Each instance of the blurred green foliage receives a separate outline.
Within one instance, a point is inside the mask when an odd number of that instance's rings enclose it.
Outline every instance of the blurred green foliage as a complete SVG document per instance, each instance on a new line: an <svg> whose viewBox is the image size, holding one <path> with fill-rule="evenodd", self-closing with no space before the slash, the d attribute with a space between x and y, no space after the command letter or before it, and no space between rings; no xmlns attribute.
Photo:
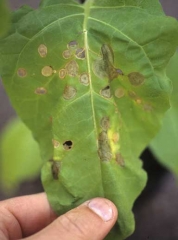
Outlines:
<svg viewBox="0 0 178 240"><path fill-rule="evenodd" d="M32 179L39 175L42 163L37 142L33 139L31 131L29 130L21 120L17 119L13 119L8 123L3 132L1 136L0 147L0 177L3 187L6 192L15 190L23 181Z"/></svg>

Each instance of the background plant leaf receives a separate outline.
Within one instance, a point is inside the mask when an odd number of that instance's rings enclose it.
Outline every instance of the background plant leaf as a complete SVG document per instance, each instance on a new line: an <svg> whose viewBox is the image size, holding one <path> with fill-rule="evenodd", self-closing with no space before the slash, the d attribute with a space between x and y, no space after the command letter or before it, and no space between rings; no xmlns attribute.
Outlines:
<svg viewBox="0 0 178 240"><path fill-rule="evenodd" d="M9 28L10 17L10 13L7 5L7 1L5 0L1 0L0 3L0 36L4 35L8 30Z"/></svg>
<svg viewBox="0 0 178 240"><path fill-rule="evenodd" d="M10 192L16 189L23 181L31 179L39 175L42 164L38 145L32 136L31 132L21 120L17 119L13 119L8 123L3 132L1 137L0 146L0 151L1 159L0 166L1 164L0 171L1 181L3 188Z"/></svg>
<svg viewBox="0 0 178 240"><path fill-rule="evenodd" d="M178 25L176 20L164 16L158 1L154 0L149 1L149 5L146 1L107 1L91 0L82 5L72 1L42 0L39 10L34 10L28 7L24 7L13 13L13 25L8 37L0 41L0 69L5 87L17 112L32 131L35 138L39 142L42 158L45 163L42 172L42 181L49 200L55 211L60 214L93 197L99 196L111 199L119 209L119 218L118 223L111 232L107 239L124 239L134 231L134 219L131 209L136 198L145 186L146 176L138 157L159 129L161 118L169 106L168 96L171 88L169 80L165 73L165 68L170 58L174 54L178 40Z"/></svg>
<svg viewBox="0 0 178 240"><path fill-rule="evenodd" d="M176 52L176 53L172 58L167 68L167 73L171 80L172 80L173 86L173 90L170 101L171 101L171 109L169 109L166 113L164 118L163 121L162 127L159 133L153 140L150 145L151 149L156 156L159 161L170 170L177 175L178 175L178 93L177 95L178 89L178 52Z"/></svg>

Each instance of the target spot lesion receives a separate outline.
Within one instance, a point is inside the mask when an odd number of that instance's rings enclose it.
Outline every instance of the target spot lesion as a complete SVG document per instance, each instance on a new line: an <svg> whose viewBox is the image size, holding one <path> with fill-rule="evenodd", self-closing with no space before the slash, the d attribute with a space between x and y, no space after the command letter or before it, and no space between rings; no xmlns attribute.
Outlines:
<svg viewBox="0 0 178 240"><path fill-rule="evenodd" d="M58 180L59 179L59 175L61 167L61 161L50 159L49 161L51 165L51 173L54 180Z"/></svg>
<svg viewBox="0 0 178 240"><path fill-rule="evenodd" d="M92 66L94 74L99 78L102 79L107 79L111 81L116 78L120 75L123 75L123 71L114 67L114 54L112 48L107 44L103 44L101 47L101 53L99 57L93 62L93 66Z"/></svg>
<svg viewBox="0 0 178 240"><path fill-rule="evenodd" d="M101 160L102 161L110 161L112 158L112 153L111 148L109 142L107 131L101 131L103 132L99 133L98 142L98 153Z"/></svg>
<svg viewBox="0 0 178 240"><path fill-rule="evenodd" d="M63 97L65 100L69 100L74 98L76 96L77 92L76 88L70 85L66 85L65 89L64 87Z"/></svg>
<svg viewBox="0 0 178 240"><path fill-rule="evenodd" d="M27 75L27 70L24 68L19 68L17 71L17 75L22 78L26 77Z"/></svg>
<svg viewBox="0 0 178 240"><path fill-rule="evenodd" d="M109 85L100 90L100 95L105 98L111 98L112 96L110 86Z"/></svg>
<svg viewBox="0 0 178 240"><path fill-rule="evenodd" d="M132 72L128 74L128 77L131 84L132 85L138 87L136 86L140 86L144 83L145 79L145 78L141 73L137 72Z"/></svg>
<svg viewBox="0 0 178 240"><path fill-rule="evenodd" d="M81 83L86 86L88 86L90 81L90 79L89 74L85 72L85 73L80 74L79 79L80 79L80 83Z"/></svg>
<svg viewBox="0 0 178 240"><path fill-rule="evenodd" d="M44 66L41 71L41 74L45 77L53 76L51 75L56 72L54 71L56 70L52 70L54 69L50 66Z"/></svg>
<svg viewBox="0 0 178 240"><path fill-rule="evenodd" d="M46 45L44 44L40 44L38 48L38 52L40 56L40 57L45 58L47 56L48 50Z"/></svg>
<svg viewBox="0 0 178 240"><path fill-rule="evenodd" d="M42 87L39 87L35 89L35 94L40 95L45 95L47 92L46 88Z"/></svg>

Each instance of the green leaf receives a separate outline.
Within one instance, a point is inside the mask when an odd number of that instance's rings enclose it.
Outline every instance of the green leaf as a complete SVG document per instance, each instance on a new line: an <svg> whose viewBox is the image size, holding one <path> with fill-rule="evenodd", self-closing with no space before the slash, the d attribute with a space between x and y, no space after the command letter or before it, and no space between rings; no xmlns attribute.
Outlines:
<svg viewBox="0 0 178 240"><path fill-rule="evenodd" d="M10 15L6 0L1 0L0 3L0 36L4 35L7 31L9 29Z"/></svg>
<svg viewBox="0 0 178 240"><path fill-rule="evenodd" d="M3 132L1 136L0 146L1 152L0 150L1 160L1 166L0 173L2 185L6 192L15 190L24 180L29 180L39 175L42 162L40 156L39 148L37 142L33 138L30 130L18 119L13 119L8 123Z"/></svg>
<svg viewBox="0 0 178 240"><path fill-rule="evenodd" d="M111 199L119 209L119 216L118 223L111 232L107 239L124 239L134 231L134 220L132 210L133 203L144 187L146 182L146 175L143 170L139 155L158 131L163 114L169 107L170 82L165 73L165 68L170 58L174 54L178 41L178 24L176 20L164 16L158 0L145 1L135 0L120 1L116 0L109 1L89 0L83 5L71 1L44 0L37 11L24 6L13 14L13 24L10 35L0 42L0 69L5 87L17 112L32 131L40 146L42 158L45 163L42 172L42 181L49 200L56 212L60 214L93 197L99 196Z"/></svg>
<svg viewBox="0 0 178 240"><path fill-rule="evenodd" d="M176 52L176 53L171 60L167 68L167 73L171 80L172 80L173 86L173 91L171 97L171 109L167 111L163 120L163 124L161 129L159 133L150 144L151 149L156 156L159 161L174 173L178 176L178 93L177 95L178 89L178 56L178 52Z"/></svg>

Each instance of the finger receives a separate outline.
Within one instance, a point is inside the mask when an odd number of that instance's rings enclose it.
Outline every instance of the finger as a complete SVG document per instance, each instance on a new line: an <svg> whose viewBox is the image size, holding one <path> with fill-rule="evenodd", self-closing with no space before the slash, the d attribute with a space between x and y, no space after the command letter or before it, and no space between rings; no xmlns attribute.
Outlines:
<svg viewBox="0 0 178 240"><path fill-rule="evenodd" d="M99 198L95 198L61 216L52 223L47 227L38 233L26 239L27 240L68 240L70 239L75 240L103 240L115 223L117 219L117 210L113 203L107 199Z"/></svg>
<svg viewBox="0 0 178 240"><path fill-rule="evenodd" d="M50 223L56 218L49 204L45 193L40 193L42 194L38 194L27 196L14 198L0 202L0 214L1 218L0 225L0 239L14 239L20 238L31 235L39 231L45 227ZM3 232L4 236L1 236Z"/></svg>

